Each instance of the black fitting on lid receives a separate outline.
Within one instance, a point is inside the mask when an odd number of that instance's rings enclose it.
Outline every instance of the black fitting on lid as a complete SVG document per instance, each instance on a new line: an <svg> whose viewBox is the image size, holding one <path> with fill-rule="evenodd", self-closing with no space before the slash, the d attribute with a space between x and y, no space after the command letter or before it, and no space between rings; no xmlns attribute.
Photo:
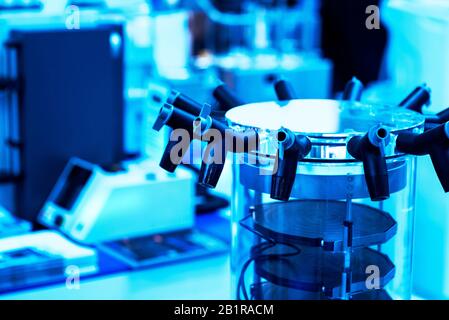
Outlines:
<svg viewBox="0 0 449 320"><path fill-rule="evenodd" d="M298 162L304 158L310 153L312 145L310 141L306 136L300 135L296 135L288 129L282 129L277 132L278 150L276 157L274 168L275 172L273 174L271 182L271 191L270 195L272 199L284 201L288 201L295 181L298 164Z"/></svg>
<svg viewBox="0 0 449 320"><path fill-rule="evenodd" d="M211 121L209 128L201 135L208 135L214 129L219 136L211 136L203 157L200 170L199 179L199 184L209 188L215 188L217 185L223 171L228 151L226 148L226 135L228 130L230 130L227 126L220 122L214 120L209 117ZM217 137L221 141L214 141Z"/></svg>
<svg viewBox="0 0 449 320"><path fill-rule="evenodd" d="M196 117L189 113L175 107L169 104L165 103L161 109L155 124L159 122L162 116L163 118L163 124L169 127L174 130L177 129L184 129L190 132L193 130L193 122L195 121ZM155 128L155 126L152 127Z"/></svg>
<svg viewBox="0 0 449 320"><path fill-rule="evenodd" d="M364 87L363 83L355 77L354 77L346 84L342 99L348 101L360 101L361 99Z"/></svg>
<svg viewBox="0 0 449 320"><path fill-rule="evenodd" d="M222 111L227 111L235 107L240 106L245 104L245 102L240 99L230 90L228 86L224 84L220 84L214 89L212 93L214 97L218 102Z"/></svg>
<svg viewBox="0 0 449 320"><path fill-rule="evenodd" d="M382 201L388 199L390 195L388 173L384 149L389 144L390 138L390 132L386 127L380 126L372 127L367 134L363 136L355 136L350 139L347 144L347 149L350 155L356 159L363 162L364 172L365 178L370 196L372 201Z"/></svg>
<svg viewBox="0 0 449 320"><path fill-rule="evenodd" d="M168 172L173 173L181 162L186 152L182 153L183 152L176 154L172 151L180 142L180 140L174 141L170 140L167 145L165 149L159 164L161 168L167 171Z"/></svg>
<svg viewBox="0 0 449 320"><path fill-rule="evenodd" d="M200 170L199 180L199 184L209 188L215 188L217 185L223 171L228 152L239 153L249 153L258 149L259 145L259 137L256 131L251 131L247 133L236 132L225 126L222 123L214 121L211 128L219 131L222 139L221 141L210 141L205 151ZM206 135L211 131L207 131Z"/></svg>
<svg viewBox="0 0 449 320"><path fill-rule="evenodd" d="M204 155L200 170L199 179L199 184L209 188L214 188L217 186L225 165L225 161L227 156L227 152L224 139L220 142L213 142L209 144Z"/></svg>
<svg viewBox="0 0 449 320"><path fill-rule="evenodd" d="M181 135L178 136L177 140L172 140L171 138L165 149L160 163L160 167L169 172L174 172L179 164L180 164L192 141L193 137L193 124L195 120L194 116L186 112L173 107L172 105L166 103L161 109L153 127L156 130L160 130L163 126L167 126L174 130L179 129L185 129L189 140L189 145L181 145L185 136ZM172 152L175 147L179 148L178 152Z"/></svg>
<svg viewBox="0 0 449 320"><path fill-rule="evenodd" d="M204 136L210 134L213 139L208 144L204 158L201 165L199 180L199 184L215 189L224 167L228 151L238 153L249 152L249 147L241 150L240 146L245 146L248 137L244 134L235 132L222 122L211 117L211 107L207 104L201 105L192 99L174 90L168 100L174 104L165 103L161 109L153 128L159 131L162 127L166 125L174 130L181 129L187 130L189 137L189 145L195 139L202 140ZM182 160L189 146L178 145L180 144L184 137L180 135L176 141L170 141L165 150L160 165L161 167L170 172L174 172L176 168ZM226 149L227 147L226 141L228 134L231 138L241 142L236 144L237 148ZM213 141L216 137L212 130L216 130L219 134L221 141ZM173 152L174 147L178 147L177 152ZM256 133L254 137L258 138Z"/></svg>
<svg viewBox="0 0 449 320"><path fill-rule="evenodd" d="M449 192L449 122L444 123L421 134L407 133L400 133L397 138L396 143L396 149L400 152L421 156L422 155L429 155L432 161L435 170L443 188L446 193Z"/></svg>
<svg viewBox="0 0 449 320"><path fill-rule="evenodd" d="M210 106L206 104L202 105L187 96L176 91L173 91L167 101L174 103L172 104L179 109L175 109L178 115L188 116L188 121L190 121L190 128L193 128L191 139L200 139L212 129L217 130L222 137L222 141L218 142L210 141L203 160L201 166L199 178L199 184L211 188L215 188L223 170L227 154L227 150L224 149L225 143L224 139L226 132L229 128L225 124L210 117L211 110ZM222 85L216 89L216 94L220 97L221 101L228 103L233 99L232 94ZM174 168L167 160L165 160L165 168ZM220 154L215 148L218 143L223 146L220 150ZM167 152L164 155L163 159L168 159ZM235 99L232 103L237 103ZM169 143L168 149L171 145Z"/></svg>
<svg viewBox="0 0 449 320"><path fill-rule="evenodd" d="M410 110L421 113L424 106L428 106L431 102L431 90L426 84L422 84L424 85L419 86L412 91L398 106L404 107Z"/></svg>
<svg viewBox="0 0 449 320"><path fill-rule="evenodd" d="M278 100L283 101L297 99L299 98L289 81L282 79L280 79L275 82L274 86L275 90Z"/></svg>
<svg viewBox="0 0 449 320"><path fill-rule="evenodd" d="M438 119L440 124L443 124L449 121L449 108L446 109L436 114L436 116Z"/></svg>
<svg viewBox="0 0 449 320"><path fill-rule="evenodd" d="M193 123L194 125L194 138L201 140L215 129L217 136L212 135L205 152L201 165L198 184L210 188L215 188L219 180L224 167L227 154L225 139L227 131L230 130L226 125L221 122L214 119L210 116L211 112L211 106L205 103L199 111L199 115L195 119ZM214 141L217 137L221 141Z"/></svg>
<svg viewBox="0 0 449 320"><path fill-rule="evenodd" d="M449 121L449 108L446 109L433 115L426 115L426 131L430 128L435 127L440 124L443 124Z"/></svg>
<svg viewBox="0 0 449 320"><path fill-rule="evenodd" d="M189 97L186 95L174 90L172 90L167 100L167 103L170 104L179 109L196 116L197 115L199 114L203 106L202 104Z"/></svg>

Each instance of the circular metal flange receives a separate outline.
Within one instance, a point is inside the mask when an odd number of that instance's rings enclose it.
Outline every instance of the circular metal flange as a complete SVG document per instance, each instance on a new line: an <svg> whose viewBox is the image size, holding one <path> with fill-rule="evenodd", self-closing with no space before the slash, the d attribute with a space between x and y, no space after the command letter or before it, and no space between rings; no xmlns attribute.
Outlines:
<svg viewBox="0 0 449 320"><path fill-rule="evenodd" d="M300 200L287 202L278 202L255 206L253 214L253 229L268 238L279 242L316 247L322 247L328 251L342 251L344 247L344 223L346 216L346 202L317 200ZM366 205L352 203L352 218L353 226L352 247L366 247L384 243L393 237L397 230L397 223L388 213Z"/></svg>
<svg viewBox="0 0 449 320"><path fill-rule="evenodd" d="M347 175L343 174L337 175L331 175L302 173L300 169L296 177L291 194L291 198L304 199L322 199L337 200L346 199L350 193L352 199L362 199L370 197L363 172L356 174ZM240 183L247 188L256 191L263 193L270 194L272 175L267 172L261 175L262 169L256 165L240 164ZM407 183L407 165L406 161L396 161L388 164L388 173L390 192L393 193L400 191L406 187Z"/></svg>
<svg viewBox="0 0 449 320"><path fill-rule="evenodd" d="M345 258L343 253L334 253L325 251L319 248L307 248L301 247L301 252L295 256L269 259L255 259L255 270L256 274L274 284L298 290L310 292L322 293L327 297L334 299L342 296L342 274L345 269L344 264ZM375 250L367 248L354 249L351 254L350 273L349 277L350 287L348 293L356 293L365 292L369 290L366 285L366 268L373 265L378 267L380 272L379 277L379 282L381 289L394 278L395 266L387 256ZM291 248L280 245L278 245L263 252L264 255L277 255L291 251Z"/></svg>

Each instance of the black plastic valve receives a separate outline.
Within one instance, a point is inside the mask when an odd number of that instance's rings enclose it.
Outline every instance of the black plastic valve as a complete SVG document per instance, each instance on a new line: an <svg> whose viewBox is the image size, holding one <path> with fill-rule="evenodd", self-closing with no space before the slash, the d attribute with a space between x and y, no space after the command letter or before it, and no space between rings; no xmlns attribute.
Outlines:
<svg viewBox="0 0 449 320"><path fill-rule="evenodd" d="M441 124L443 124L449 121L449 108L446 109L433 115L426 115L426 131Z"/></svg>
<svg viewBox="0 0 449 320"><path fill-rule="evenodd" d="M354 77L346 84L342 99L348 101L360 101L361 99L364 87L363 83L355 77Z"/></svg>
<svg viewBox="0 0 449 320"><path fill-rule="evenodd" d="M441 124L445 123L449 121L449 108L446 109L436 114L436 118L438 123Z"/></svg>
<svg viewBox="0 0 449 320"><path fill-rule="evenodd" d="M306 136L300 135L296 135L288 129L282 129L277 132L278 150L276 157L274 168L274 171L271 182L271 191L270 195L272 199L284 201L288 201L295 181L298 164L298 162L304 158L310 153L312 145L310 141Z"/></svg>
<svg viewBox="0 0 449 320"><path fill-rule="evenodd" d="M176 140L172 140L171 138L165 149L160 163L160 167L169 172L174 172L184 157L193 139L194 134L193 131L193 125L195 120L194 116L182 110L175 108L171 105L166 103L161 109L154 125L153 124L153 129L159 131L163 126L167 126L174 130L179 129L184 129L184 135L179 135ZM184 145L184 138L188 138L188 145ZM174 152L174 148L178 148L178 152Z"/></svg>
<svg viewBox="0 0 449 320"><path fill-rule="evenodd" d="M428 106L431 102L431 90L426 84L422 84L424 85L419 86L412 91L399 105L400 106L416 112L422 113L424 106Z"/></svg>
<svg viewBox="0 0 449 320"><path fill-rule="evenodd" d="M189 146L194 139L198 139L202 140L206 137L210 136L212 138L208 143L201 165L199 177L199 184L211 188L215 188L223 170L228 152L248 152L250 148L242 148L245 150L227 149L230 144L226 142L226 138L230 138L242 142L236 146L245 145L243 140L249 138L243 134L235 132L222 122L211 117L211 107L207 104L202 105L187 96L176 91L172 91L168 101L161 110L153 128L159 131L165 124L173 129L185 129L189 135ZM160 165L161 167L170 172L174 172L176 168L182 160L188 148L184 146L178 150L179 154L174 153L173 149L178 146L182 139L182 136L176 141L170 141L165 150ZM220 90L222 98L224 90L223 84ZM257 134L253 134L253 138L258 138ZM221 141L213 140L218 137Z"/></svg>
<svg viewBox="0 0 449 320"><path fill-rule="evenodd" d="M210 139L207 146L202 160L199 177L199 184L209 188L215 188L217 185L223 171L228 151L226 141L226 135L230 132L231 129L221 122L214 119L213 118L208 129L201 135ZM201 121L201 118L197 118L197 121ZM221 141L216 141L217 137ZM214 132L212 130L216 131L214 136Z"/></svg>
<svg viewBox="0 0 449 320"><path fill-rule="evenodd" d="M186 95L179 92L175 90L172 90L167 100L167 103L172 105L177 108L181 110L191 114L195 116L199 114L202 109L203 105Z"/></svg>
<svg viewBox="0 0 449 320"><path fill-rule="evenodd" d="M400 133L397 138L396 145L396 149L400 152L416 155L429 155L432 161L435 170L443 188L446 193L449 192L449 121L444 124L440 125L421 134L407 133Z"/></svg>
<svg viewBox="0 0 449 320"><path fill-rule="evenodd" d="M219 103L222 111L227 111L235 107L240 106L245 104L245 102L237 97L229 88L229 87L224 84L220 84L214 89L212 93L214 97Z"/></svg>
<svg viewBox="0 0 449 320"><path fill-rule="evenodd" d="M216 131L221 137L221 141L210 141L206 149L201 165L198 184L210 188L215 188L219 180L224 167L227 154L227 150L225 148L225 139L226 132L229 128L225 124L210 117L211 110L209 104L201 105L197 102L187 96L173 90L170 100L179 108L195 117L193 122L200 127L198 132L194 132L194 138L201 139L205 136L207 136L211 129ZM224 92L226 90L223 84L218 91L222 94L221 98L226 95ZM228 100L231 96L227 95ZM207 110L203 107L208 106Z"/></svg>
<svg viewBox="0 0 449 320"><path fill-rule="evenodd" d="M202 160L199 177L199 184L209 188L215 188L218 183L224 168L228 150L226 149L226 145L224 139L220 142L213 142L209 144Z"/></svg>
<svg viewBox="0 0 449 320"><path fill-rule="evenodd" d="M367 134L363 136L355 136L350 139L347 145L347 149L350 155L356 159L363 162L364 172L365 178L370 196L372 201L382 201L388 199L390 195L389 186L389 180L387 166L385 156L385 147L389 144L390 138L390 132L386 127L380 126L372 127Z"/></svg>
<svg viewBox="0 0 449 320"><path fill-rule="evenodd" d="M288 100L297 99L299 98L292 86L291 83L286 80L282 79L280 79L275 82L274 86L277 97L280 101L284 101Z"/></svg>
<svg viewBox="0 0 449 320"><path fill-rule="evenodd" d="M209 142L204 154L200 170L199 183L204 186L211 188L215 188L220 178L224 168L226 159L229 152L238 153L249 153L258 149L259 143L259 136L255 130L251 130L245 133L236 132L219 122L214 121L210 129L205 132L204 136L207 136L211 131L213 129L220 133L222 141L209 141Z"/></svg>

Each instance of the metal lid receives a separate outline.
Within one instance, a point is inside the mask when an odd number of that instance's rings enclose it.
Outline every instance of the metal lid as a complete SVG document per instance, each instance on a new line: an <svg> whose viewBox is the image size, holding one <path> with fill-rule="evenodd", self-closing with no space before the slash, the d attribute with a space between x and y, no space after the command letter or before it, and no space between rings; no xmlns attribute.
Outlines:
<svg viewBox="0 0 449 320"><path fill-rule="evenodd" d="M273 138L271 133L285 127L297 134L302 134L308 136L312 143L312 152L302 161L356 161L347 151L346 144L349 138L366 134L371 128L377 125L382 125L391 131L391 143L386 147L385 154L386 158L400 156L395 147L395 138L399 132L408 131L419 133L423 131L425 118L419 113L395 106L377 105L345 101L318 99L306 99L302 100L277 101L248 104L231 109L226 113L226 117L231 127L237 130L256 129L259 133L261 141L261 146L257 154L272 158L277 151L270 142Z"/></svg>
<svg viewBox="0 0 449 320"><path fill-rule="evenodd" d="M402 108L390 106L365 104L354 102L331 100L309 99L311 100L293 100L286 102L267 102L248 104L230 110L226 113L226 117L231 124L243 127L271 130L278 130L283 127L296 133L300 133L312 137L341 138L365 133L372 127L379 124L386 126L394 133L400 131L408 130L422 126L425 120L423 116L415 112Z"/></svg>

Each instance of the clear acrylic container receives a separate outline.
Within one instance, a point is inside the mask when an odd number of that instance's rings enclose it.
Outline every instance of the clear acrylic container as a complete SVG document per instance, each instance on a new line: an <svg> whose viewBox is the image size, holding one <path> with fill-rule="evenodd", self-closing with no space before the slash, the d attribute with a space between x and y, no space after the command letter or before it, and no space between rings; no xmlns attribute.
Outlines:
<svg viewBox="0 0 449 320"><path fill-rule="evenodd" d="M423 132L424 118L417 113L396 107L366 105L358 103L329 100L292 100L288 102L271 102L246 105L231 110L225 115L231 127L236 131L256 130L260 140L258 150L247 154L235 155L233 170L234 179L232 211L232 292L236 299L361 299L365 300L392 299L409 299L411 294L411 266L413 234L416 160L414 156L399 154L395 149L395 138L400 131ZM390 141L384 150L387 167L390 198L372 202L365 179L363 163L353 158L347 151L347 143L353 136L363 136L375 125L381 125L389 129ZM298 162L295 180L289 201L278 201L270 198L271 179L277 151L277 142L274 134L281 128L286 128L295 133L307 136L313 145L307 157Z"/></svg>

